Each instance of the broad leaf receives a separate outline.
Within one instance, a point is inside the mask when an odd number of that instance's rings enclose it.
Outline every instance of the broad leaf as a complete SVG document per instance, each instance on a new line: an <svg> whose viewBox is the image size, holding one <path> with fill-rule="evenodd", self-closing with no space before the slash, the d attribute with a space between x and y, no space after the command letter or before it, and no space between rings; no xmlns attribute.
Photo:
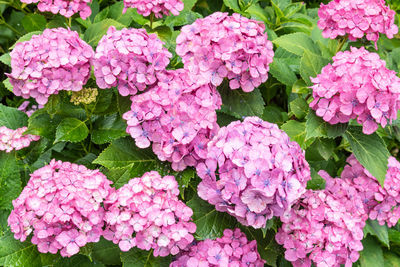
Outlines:
<svg viewBox="0 0 400 267"><path fill-rule="evenodd" d="M311 51L305 51L302 57L300 65L300 72L301 76L305 82L309 85L312 85L310 78L311 77L315 78L317 75L321 73L321 69L329 63L329 60L318 55L310 52Z"/></svg>
<svg viewBox="0 0 400 267"><path fill-rule="evenodd" d="M43 15L37 14L28 14L23 18L21 22L24 28L27 32L40 31L45 29L46 27L46 23L47 23L46 19Z"/></svg>
<svg viewBox="0 0 400 267"><path fill-rule="evenodd" d="M171 257L154 257L153 255L153 251L151 250L149 251L141 250L137 248L133 248L127 252L121 252L121 260L123 264L123 267L168 267L171 262Z"/></svg>
<svg viewBox="0 0 400 267"><path fill-rule="evenodd" d="M114 114L102 117L100 119L96 120L93 126L93 131L91 135L91 140L96 144L102 144L110 142L113 140L129 135L126 132L126 128L127 126L125 121L120 117L118 113L114 113Z"/></svg>
<svg viewBox="0 0 400 267"><path fill-rule="evenodd" d="M383 255L384 259L384 266L387 267L400 267L400 257L399 255L388 251L384 251Z"/></svg>
<svg viewBox="0 0 400 267"><path fill-rule="evenodd" d="M19 110L16 108L9 107L2 104L0 104L0 127L2 126L6 126L7 128L15 130L15 129L23 127L28 125L28 117L24 112Z"/></svg>
<svg viewBox="0 0 400 267"><path fill-rule="evenodd" d="M39 109L30 116L28 120L28 129L26 133L37 135L51 139L54 139L57 126L60 122L62 118L61 117L56 115L52 119L50 116L46 111L46 109Z"/></svg>
<svg viewBox="0 0 400 267"><path fill-rule="evenodd" d="M242 12L241 11L240 8L238 4L238 0L223 0L223 3L228 7L234 11L238 13Z"/></svg>
<svg viewBox="0 0 400 267"><path fill-rule="evenodd" d="M0 62L1 62L6 65L11 67L11 57L9 53L6 53L0 56Z"/></svg>
<svg viewBox="0 0 400 267"><path fill-rule="evenodd" d="M14 153L10 153L0 152L0 209L12 209L12 200L16 199L19 195L22 189L21 183L20 170L17 161L16 161Z"/></svg>
<svg viewBox="0 0 400 267"><path fill-rule="evenodd" d="M106 265L119 265L121 264L120 253L121 252L119 247L115 244L110 241L108 241L103 238L101 238L99 242L95 243L92 249L92 253L91 255L93 259L94 260L98 261Z"/></svg>
<svg viewBox="0 0 400 267"><path fill-rule="evenodd" d="M295 141L299 144L301 148L306 149L313 141L312 139L306 140L306 132L305 127L306 127L304 122L299 122L294 120L290 120L281 126L282 130L286 132L286 134L290 137L291 141Z"/></svg>
<svg viewBox="0 0 400 267"><path fill-rule="evenodd" d="M306 116L309 111L309 107L307 103L303 98L299 97L289 103L290 109L296 117L296 118L301 119L302 119Z"/></svg>
<svg viewBox="0 0 400 267"><path fill-rule="evenodd" d="M386 225L380 225L377 220L372 220L368 219L364 228L364 236L367 236L365 235L370 234L377 237L385 246L389 248L389 240L388 229Z"/></svg>
<svg viewBox="0 0 400 267"><path fill-rule="evenodd" d="M82 121L75 118L67 118L63 120L62 120L60 124L58 126L56 132L56 138L55 142L64 141L75 142L79 142L85 139L88 135L89 131L85 123L85 122Z"/></svg>
<svg viewBox="0 0 400 267"><path fill-rule="evenodd" d="M318 48L315 44L311 38L304 33L300 32L296 32L298 33L286 34L288 35L283 35L273 41L273 43L280 47L284 48L286 50L299 56L302 56L305 51L309 51L315 54L319 54Z"/></svg>
<svg viewBox="0 0 400 267"><path fill-rule="evenodd" d="M346 130L348 126L348 124L338 124L332 125L325 121L320 117L317 116L313 110L310 110L306 118L306 139L309 139L315 137L320 137L335 138L342 135Z"/></svg>
<svg viewBox="0 0 400 267"><path fill-rule="evenodd" d="M366 135L362 133L362 128L357 126L350 126L347 130L344 135L350 144L352 150L354 154L358 160L379 182L383 186L386 174L388 167L388 159L390 155L383 140L375 133L370 135Z"/></svg>
<svg viewBox="0 0 400 267"><path fill-rule="evenodd" d="M83 39L89 44L93 47L97 46L97 45L100 40L107 32L110 26L114 26L119 30L125 27L124 26L124 25L119 22L112 19L105 19L97 23L95 23L89 26L84 35Z"/></svg>
<svg viewBox="0 0 400 267"><path fill-rule="evenodd" d="M375 240L372 236L368 236L362 240L364 249L360 252L360 257L359 262L361 266L362 267L384 267L384 261L382 249L380 246L379 242Z"/></svg>
<svg viewBox="0 0 400 267"><path fill-rule="evenodd" d="M293 85L297 80L297 78L295 74L283 60L279 58L274 58L273 62L270 64L270 68L269 72L279 81L288 86L292 87Z"/></svg>

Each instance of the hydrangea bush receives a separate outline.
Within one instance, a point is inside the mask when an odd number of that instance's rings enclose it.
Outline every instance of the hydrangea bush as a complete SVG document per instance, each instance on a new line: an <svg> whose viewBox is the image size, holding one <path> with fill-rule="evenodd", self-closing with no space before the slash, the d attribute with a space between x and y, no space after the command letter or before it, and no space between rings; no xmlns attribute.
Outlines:
<svg viewBox="0 0 400 267"><path fill-rule="evenodd" d="M16 0L0 4L0 266L30 267L53 266L144 266L165 267L226 266L377 267L398 266L400 262L400 153L400 78L400 37L398 33L400 4L394 0L128 0L120 1L98 0Z"/></svg>

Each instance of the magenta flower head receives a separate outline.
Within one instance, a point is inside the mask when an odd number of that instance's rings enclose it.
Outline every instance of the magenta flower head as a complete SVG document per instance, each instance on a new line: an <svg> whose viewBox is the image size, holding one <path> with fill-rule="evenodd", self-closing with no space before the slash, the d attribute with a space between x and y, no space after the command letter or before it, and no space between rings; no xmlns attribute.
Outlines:
<svg viewBox="0 0 400 267"><path fill-rule="evenodd" d="M277 242L285 248L285 256L286 260L291 261L294 266L310 267L312 262L317 266L339 266L343 264L346 266L350 266L359 259L359 253L363 248L361 241L363 238L363 228L368 217L363 207L362 200L356 189L344 180L339 178L335 179L331 178L328 174L322 171L318 173L326 179L326 189L317 191L308 190L294 206L291 210L287 212L281 217L282 225L275 237Z"/></svg>
<svg viewBox="0 0 400 267"><path fill-rule="evenodd" d="M141 148L149 147L151 143L154 152L160 160L172 162L172 169L179 171L184 169L188 166L194 166L206 158L208 141L215 135L219 128L217 124L216 109L219 109L222 103L221 98L215 87L209 84L199 85L191 81L189 76L185 70L179 69L158 74L159 83L147 92L131 97L132 103L131 110L122 116L128 123L127 131L135 140L137 146Z"/></svg>
<svg viewBox="0 0 400 267"><path fill-rule="evenodd" d="M138 13L144 16L149 16L150 14L154 14L156 18L161 18L165 15L168 16L172 14L176 16L182 11L184 7L184 3L180 0L124 0L124 8L123 13L125 13L128 8L136 8Z"/></svg>
<svg viewBox="0 0 400 267"><path fill-rule="evenodd" d="M78 253L80 248L91 242L98 242L102 233L104 210L101 204L111 191L110 182L99 170L89 170L85 166L53 160L49 164L33 172L28 183L18 198L13 201L14 208L8 219L8 223L15 238L24 241L33 232L31 242L37 245L38 249L41 253L51 253L56 254L59 250L62 257L69 257Z"/></svg>
<svg viewBox="0 0 400 267"><path fill-rule="evenodd" d="M363 125L363 132L366 134L371 134L377 130L379 124L384 128L390 121L397 119L397 112L400 108L400 78L397 77L395 72L386 68L386 63L380 59L378 54L369 52L363 47L358 49L351 46L351 51L338 52L333 58L333 64L329 64L322 69L321 74L318 74L316 78L310 78L314 84L312 87L314 100L310 103L310 107L316 111L316 114L331 124L344 123L356 118L359 123Z"/></svg>
<svg viewBox="0 0 400 267"><path fill-rule="evenodd" d="M130 95L134 95L139 91L145 90L148 86L156 84L157 80L157 73L164 71L172 55L167 49L163 47L163 42L159 40L156 34L147 34L146 29L128 29L116 30L115 26L110 26L106 35L102 37L96 49L95 55L92 61L97 84L102 89L114 87L118 87L119 93L124 96Z"/></svg>
<svg viewBox="0 0 400 267"><path fill-rule="evenodd" d="M192 234L196 231L196 226L191 220L193 211L181 201L178 198L179 193L178 184L173 176L168 176L162 177L155 171L145 173L141 178L133 178L125 185L111 194L105 203L107 211L105 216L106 226L104 233L104 237L118 245L122 251L128 251L133 247L137 247L143 250L147 250L154 249L153 256L166 256L170 254L175 255L181 250L186 248L194 239Z"/></svg>
<svg viewBox="0 0 400 267"><path fill-rule="evenodd" d="M91 0L21 0L21 2L28 4L34 3L38 3L38 9L42 12L50 12L54 14L58 13L63 16L68 18L79 12L80 18L84 19L88 18L91 14L91 9L89 5L91 2Z"/></svg>
<svg viewBox="0 0 400 267"><path fill-rule="evenodd" d="M15 95L25 98L33 97L40 104L44 105L47 101L49 96L55 94L62 90L79 91L90 77L90 60L93 56L94 52L90 45L81 40L77 32L62 28L46 29L39 35L33 35L29 41L21 42L17 44L10 54L12 71L8 76L13 87L13 91Z"/></svg>
<svg viewBox="0 0 400 267"><path fill-rule="evenodd" d="M11 152L13 150L19 150L26 147L30 146L30 143L34 141L38 141L40 138L40 136L33 135L27 134L29 135L23 135L23 134L27 129L27 127L22 127L15 130L7 128L6 126L0 126L0 151L4 151L7 153Z"/></svg>
<svg viewBox="0 0 400 267"><path fill-rule="evenodd" d="M205 18L196 20L193 24L182 27L181 32L176 41L177 45L176 50L177 54L182 57L185 69L188 69L196 78L201 83L211 83L215 86L220 85L226 76L229 80L229 85L231 89L236 89L240 87L246 92L252 91L262 83L266 81L268 77L269 65L273 60L274 55L272 42L268 41L264 24L260 22L243 17L237 13L230 16L226 13L217 12Z"/></svg>
<svg viewBox="0 0 400 267"><path fill-rule="evenodd" d="M280 130L277 125L266 122L256 117L248 117L242 122L236 121L221 129L208 145L208 152L206 161L197 165L197 173L202 180L198 187L199 196L215 206L218 211L224 211L236 217L243 225L261 228L265 226L267 220L275 216L281 216L286 211L305 193L307 181L311 179L309 166L305 159L304 152L297 143L290 141L286 133Z"/></svg>
<svg viewBox="0 0 400 267"><path fill-rule="evenodd" d="M379 33L386 34L389 39L393 38L394 35L398 33L398 27L394 24L395 16L395 12L385 5L385 0L334 0L326 5L322 3L318 13L319 17L318 26L323 31L322 34L324 38L329 38L334 39L338 36L344 36L348 34L350 40L354 41L361 38L365 35L367 39L376 43L379 37Z"/></svg>
<svg viewBox="0 0 400 267"><path fill-rule="evenodd" d="M354 187L356 188L362 198L364 204L364 208L369 215L370 219L378 221L380 225L387 223L388 227L395 226L400 218L400 163L393 157L389 157L388 168L383 188L381 187L376 178L371 175L357 160L353 154L347 160L348 165L345 166L341 176L344 179Z"/></svg>
<svg viewBox="0 0 400 267"><path fill-rule="evenodd" d="M246 235L237 228L235 230L225 229L222 237L215 240L207 239L194 244L185 251L182 251L170 265L170 267L195 266L208 266L212 267L216 266L221 267L236 267L245 266L264 267L265 261L260 256L257 250L257 244L256 240L248 241Z"/></svg>

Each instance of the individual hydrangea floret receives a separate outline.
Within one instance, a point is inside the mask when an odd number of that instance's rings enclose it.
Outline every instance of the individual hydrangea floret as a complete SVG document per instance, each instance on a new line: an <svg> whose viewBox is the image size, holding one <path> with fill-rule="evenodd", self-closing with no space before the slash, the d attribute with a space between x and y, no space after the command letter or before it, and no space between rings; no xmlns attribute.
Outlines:
<svg viewBox="0 0 400 267"><path fill-rule="evenodd" d="M221 129L215 137L208 144L207 160L197 165L197 173L202 180L198 187L198 193L201 198L216 206L216 210L230 213L237 218L242 224L260 228L265 227L266 221L274 216L280 216L296 202L306 190L307 181L311 179L309 166L305 159L305 154L296 142L291 142L287 134L279 129L277 125L266 122L257 117L248 117L242 122L236 121Z"/></svg>
<svg viewBox="0 0 400 267"><path fill-rule="evenodd" d="M323 171L319 174L324 177L327 181L325 190L314 191L308 190L291 210L287 212L281 217L282 225L275 237L277 242L285 248L285 259L292 262L293 266L310 267L312 262L318 267L335 266L339 267L343 264L346 266L350 266L359 259L359 253L363 248L361 241L363 238L363 228L368 217L363 207L362 199L355 188L342 179L333 179Z"/></svg>
<svg viewBox="0 0 400 267"><path fill-rule="evenodd" d="M80 18L84 19L88 18L91 14L91 9L89 5L92 1L90 0L21 0L21 2L28 4L34 3L38 3L38 9L42 12L50 12L54 14L58 13L63 16L68 18L79 12Z"/></svg>
<svg viewBox="0 0 400 267"><path fill-rule="evenodd" d="M316 78L310 78L314 84L312 87L314 100L310 103L310 107L316 111L316 114L331 124L344 123L356 118L359 123L363 125L363 132L366 134L371 134L376 131L379 125L385 127L388 123L397 118L397 112L400 107L400 78L397 77L395 71L390 70L385 67L386 63L380 59L378 54L369 52L364 47L358 48L351 47L351 51L338 52L333 58L333 64L329 64L322 69L321 74L318 74Z"/></svg>
<svg viewBox="0 0 400 267"><path fill-rule="evenodd" d="M237 227L235 230L225 229L222 237L215 240L207 239L194 244L186 251L182 252L177 256L176 260L171 263L170 267L195 266L204 266L233 267L247 266L260 267L264 267L265 261L260 256L257 250L257 243L255 239L249 242L245 234L240 231Z"/></svg>
<svg viewBox="0 0 400 267"><path fill-rule="evenodd" d="M176 50L177 54L182 57L185 69L188 69L196 78L201 83L211 83L216 86L220 85L224 78L228 77L230 89L236 89L240 87L246 92L252 91L262 83L266 81L268 77L269 65L273 60L274 55L272 42L268 41L264 24L260 22L243 17L237 13L230 16L226 13L217 12L203 19L197 19L193 24L182 27L181 32L176 41L177 45Z"/></svg>
<svg viewBox="0 0 400 267"><path fill-rule="evenodd" d="M163 47L164 42L160 41L155 33L147 34L146 29L128 29L116 30L115 26L110 26L106 35L102 37L96 49L96 53L92 62L97 84L102 89L114 87L118 87L119 93L124 96L130 95L134 95L139 91L144 91L148 86L156 84L157 80L157 73L165 70L172 55L167 49Z"/></svg>
<svg viewBox="0 0 400 267"><path fill-rule="evenodd" d="M125 13L128 8L136 8L138 13L144 16L148 16L153 13L156 18L161 18L165 15L168 16L172 14L176 16L182 11L184 7L184 3L180 0L124 0L124 8L123 12Z"/></svg>
<svg viewBox="0 0 400 267"><path fill-rule="evenodd" d="M37 106L36 104L30 105L32 104L28 101L24 101L18 108L18 110L22 111L27 114L28 117L30 117L35 111L44 107L45 106L38 104Z"/></svg>
<svg viewBox="0 0 400 267"><path fill-rule="evenodd" d="M169 176L161 177L157 171L146 172L141 178L133 178L128 183L111 194L105 202L107 210L105 217L106 225L106 229L104 232L104 237L118 245L122 251L127 251L134 247L146 250L154 249L153 256L166 256L170 254L175 255L181 250L186 248L194 239L192 234L196 231L196 226L191 220L194 211L177 198L179 194L178 184L173 176Z"/></svg>
<svg viewBox="0 0 400 267"><path fill-rule="evenodd" d="M393 157L389 157L388 168L383 188L380 185L376 178L371 175L357 160L353 154L347 160L348 165L345 166L343 171L341 177L346 180L355 187L361 196L364 204L364 208L369 215L370 219L378 221L380 225L384 225L386 222L389 227L396 225L400 218L400 163Z"/></svg>
<svg viewBox="0 0 400 267"><path fill-rule="evenodd" d="M345 36L347 33L350 40L354 41L361 38L365 35L367 39L376 43L379 37L379 33L386 34L389 39L393 38L394 35L398 33L398 27L394 24L395 16L395 12L385 5L385 0L334 0L325 5L322 2L318 13L319 17L318 26L323 31L322 34L324 38L329 38L334 39L338 36Z"/></svg>
<svg viewBox="0 0 400 267"><path fill-rule="evenodd" d="M71 97L70 102L74 103L74 105L84 104L87 105L93 103L95 100L96 102L96 97L98 96L98 92L97 88L85 88L80 91L74 92L73 92Z"/></svg>
<svg viewBox="0 0 400 267"><path fill-rule="evenodd" d="M16 130L10 129L5 126L1 126L0 129L0 151L4 151L8 153L12 151L13 150L19 150L26 147L30 146L30 143L34 141L38 141L40 138L40 136L33 135L27 134L28 135L23 135L23 134L27 129L27 127L25 127L17 128Z"/></svg>
<svg viewBox="0 0 400 267"><path fill-rule="evenodd" d="M137 147L144 148L149 147L151 143L154 152L160 160L172 162L172 168L177 171L185 169L188 166L195 166L205 158L207 153L207 143L214 136L218 130L216 111L222 104L221 98L215 87L209 84L199 85L191 81L189 76L185 70L179 69L158 74L159 83L148 91L144 93L131 98L132 102L131 110L124 114L123 117L127 122L127 132L135 139Z"/></svg>
<svg viewBox="0 0 400 267"><path fill-rule="evenodd" d="M35 171L25 187L19 197L12 202L14 207L8 219L8 224L16 239L24 241L32 232L33 236L31 242L37 245L39 252L56 254L59 250L62 257L69 257L78 253L80 248L91 242L98 242L102 233L104 210L102 204L111 191L110 182L99 170L91 170L82 165L52 160L49 164Z"/></svg>
<svg viewBox="0 0 400 267"><path fill-rule="evenodd" d="M10 54L12 71L8 76L13 87L13 91L15 95L25 98L33 97L40 104L44 105L47 101L50 95L57 94L61 90L80 91L89 78L91 69L90 60L93 56L94 52L90 45L81 40L77 32L62 28L46 29L39 35L33 35L29 41L21 42L17 44Z"/></svg>

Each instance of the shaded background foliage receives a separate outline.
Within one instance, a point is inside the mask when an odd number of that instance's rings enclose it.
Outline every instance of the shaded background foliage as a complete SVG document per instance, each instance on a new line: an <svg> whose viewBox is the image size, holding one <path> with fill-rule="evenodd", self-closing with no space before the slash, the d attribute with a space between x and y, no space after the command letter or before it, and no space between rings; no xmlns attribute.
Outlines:
<svg viewBox="0 0 400 267"><path fill-rule="evenodd" d="M283 249L273 239L280 222L270 219L265 229L256 230L242 226L230 215L218 212L210 205L198 197L196 188L199 180L192 168L179 173L172 171L169 164L158 160L151 150L138 149L131 138L125 133L126 123L120 116L130 108L130 98L120 96L115 88L108 90L99 90L99 95L94 103L75 105L70 102L70 92L64 92L51 96L44 108L35 112L30 118L15 109L25 100L12 94L12 88L4 73L10 72L10 61L9 52L15 43L26 40L47 28L70 27L94 48L110 26L120 29L125 27L144 28L149 32L156 32L173 55L169 68L174 69L182 67L181 59L175 54L175 40L182 25L191 24L194 20L218 11L236 12L265 23L269 39L274 42L275 58L272 64L268 81L250 93L245 93L240 90L231 91L224 82L219 88L223 101L222 109L218 113L218 123L222 126L245 116L258 116L267 121L275 123L306 151L306 157L312 169L312 178L307 187L313 189L324 189L324 180L316 173L320 170L325 170L334 177L339 175L349 154L353 152L364 166L382 182L387 169L385 161L390 153L398 158L400 139L400 120L370 136L362 135L359 125L354 122L344 125L330 126L309 109L311 77L315 77L340 49L348 49L348 42L342 47L338 40L323 39L320 30L316 27L317 11L321 1L258 0L184 0L185 8L179 16L165 17L154 22L151 29L149 19L139 15L133 8L122 14L123 5L121 1L95 0L91 3L92 14L86 21L76 16L71 19L49 13L40 13L34 5L26 5L17 0L0 0L0 124L13 128L28 126L28 133L40 135L41 140L22 150L8 154L0 152L0 266L167 266L172 258L154 258L150 252L133 249L127 253L121 252L117 246L103 239L99 243L89 244L81 250L80 254L67 259L52 254L40 254L30 242L21 243L13 238L8 229L6 220L12 207L11 201L17 197L28 180L30 173L46 164L53 158L85 165L90 168L100 168L114 184L118 188L147 171L156 170L165 175L174 174L179 182L182 200L194 210L193 220L197 225L196 240L220 237L225 228L240 227L246 234L248 238L257 240L260 254L270 266L292 266L283 257ZM373 221L368 221L365 229L364 250L357 265L364 266L400 266L400 225L390 229ZM378 41L378 52L389 68L398 72L400 67L400 35L390 40L383 36ZM365 46L371 51L375 51L372 42L351 42L351 46ZM400 0L385 1L399 14ZM96 87L93 74L86 87ZM400 21L397 14L396 25Z"/></svg>

